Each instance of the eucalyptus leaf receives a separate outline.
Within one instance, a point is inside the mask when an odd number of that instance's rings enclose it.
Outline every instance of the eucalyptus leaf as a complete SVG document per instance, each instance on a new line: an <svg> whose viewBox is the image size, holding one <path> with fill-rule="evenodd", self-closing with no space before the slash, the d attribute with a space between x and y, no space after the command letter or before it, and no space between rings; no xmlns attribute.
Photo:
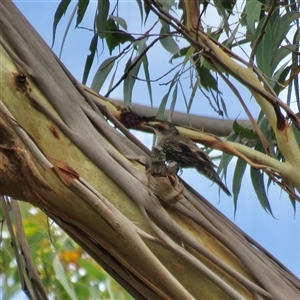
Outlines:
<svg viewBox="0 0 300 300"><path fill-rule="evenodd" d="M172 100L170 107L170 116L169 116L171 119L174 112L175 107L177 100L178 83L178 82L177 80L175 87L173 91Z"/></svg>
<svg viewBox="0 0 300 300"><path fill-rule="evenodd" d="M89 48L90 53L87 57L84 69L83 77L82 82L85 86L90 70L94 60L95 55L97 48L98 40L98 36L99 35L95 34L92 39Z"/></svg>
<svg viewBox="0 0 300 300"><path fill-rule="evenodd" d="M260 16L262 3L260 1L254 0L250 0L252 1L247 1L245 9L246 15L246 19L248 27L252 34L253 36L255 33L255 23L260 21Z"/></svg>
<svg viewBox="0 0 300 300"><path fill-rule="evenodd" d="M210 88L216 91L217 89L217 83L216 79L212 76L208 69L202 65L201 66L198 62L197 66L197 70L200 80L200 82L201 86L207 90Z"/></svg>
<svg viewBox="0 0 300 300"><path fill-rule="evenodd" d="M224 152L222 154L218 169L218 173L220 173L222 169L223 171L224 169L224 174L226 178L227 168L231 160L232 160L233 156ZM233 132L226 138L226 141L236 142L239 138L238 134L237 134Z"/></svg>
<svg viewBox="0 0 300 300"><path fill-rule="evenodd" d="M100 0L102 1L98 1L98 10L96 18L96 24L97 32L99 36L101 39L105 38L106 34L105 30L106 28L106 24L108 16L110 4L109 0Z"/></svg>
<svg viewBox="0 0 300 300"><path fill-rule="evenodd" d="M266 77L266 79L270 84L271 72L271 61L273 52L274 44L272 29L272 28L269 22L265 29L265 32L258 45L256 51L256 58L257 66ZM265 20L265 19L260 20L260 28Z"/></svg>
<svg viewBox="0 0 300 300"><path fill-rule="evenodd" d="M73 289L70 287L68 278L67 277L63 267L57 255L56 255L53 261L53 266L55 273L56 276L67 293L69 295L71 299L77 300L77 297Z"/></svg>
<svg viewBox="0 0 300 300"><path fill-rule="evenodd" d="M167 101L169 96L169 92L171 91L169 91L163 96L162 100L158 109L157 116L158 119L163 119L164 114L166 107Z"/></svg>
<svg viewBox="0 0 300 300"><path fill-rule="evenodd" d="M242 126L235 120L233 123L233 130L237 133L239 133L241 137L249 139L257 139L258 137L258 136L254 131L250 130L249 129Z"/></svg>
<svg viewBox="0 0 300 300"><path fill-rule="evenodd" d="M229 27L228 18L228 14L226 10L222 4L222 0L213 0L214 4L216 8L216 10L221 17L222 17L222 22L223 20L224 25L223 25L226 32L227 33L228 33Z"/></svg>
<svg viewBox="0 0 300 300"><path fill-rule="evenodd" d="M175 0L157 0L158 3L162 6L168 10L170 10L175 4Z"/></svg>
<svg viewBox="0 0 300 300"><path fill-rule="evenodd" d="M134 39L131 35L124 31L118 29L117 25L113 19L108 19L106 25L106 34L105 38L110 54L112 53L112 52L118 45L123 44L126 42L130 42L134 41Z"/></svg>
<svg viewBox="0 0 300 300"><path fill-rule="evenodd" d="M233 177L232 190L233 194L234 210L234 214L236 214L237 206L237 202L240 191L242 181L245 171L247 165L245 161L240 158L238 158L236 163Z"/></svg>
<svg viewBox="0 0 300 300"><path fill-rule="evenodd" d="M76 27L80 24L83 18L89 3L89 0L80 0L78 1L77 18L76 23Z"/></svg>
<svg viewBox="0 0 300 300"><path fill-rule="evenodd" d="M142 62L142 60L137 61L133 60L130 59L126 65L126 69L130 68L134 63L135 65L127 76L124 80L123 89L124 101L124 105L127 106L131 103L132 99L132 93L134 85L136 81L135 77L137 76ZM126 70L124 71L127 72Z"/></svg>
<svg viewBox="0 0 300 300"><path fill-rule="evenodd" d="M175 59L180 58L187 55L188 51L191 47L189 46L190 47L186 47L179 49L179 51L173 55L172 56L170 60L171 64L172 62L172 60Z"/></svg>
<svg viewBox="0 0 300 300"><path fill-rule="evenodd" d="M290 65L281 70L281 68L275 73L274 78L276 81L275 88L274 86L274 91L277 95L282 91L284 87L282 86L285 86L285 82L286 78L290 72L291 70L291 65ZM278 74L280 76L277 76L277 72Z"/></svg>
<svg viewBox="0 0 300 300"><path fill-rule="evenodd" d="M61 0L61 1L56 10L54 17L53 26L52 39L52 43L51 48L53 47L55 40L55 38L57 26L61 18L66 12L68 7L71 2L71 0Z"/></svg>
<svg viewBox="0 0 300 300"><path fill-rule="evenodd" d="M173 54L179 53L180 49L179 47L173 38L170 34L170 29L168 24L164 23L161 28L160 33L161 37L160 41L163 47L168 51Z"/></svg>
<svg viewBox="0 0 300 300"><path fill-rule="evenodd" d="M264 177L262 171L260 170L255 169L251 167L250 170L250 175L252 182L253 186L259 201L261 205L265 210L265 211L269 213L274 217L272 212L270 204L268 198L266 194L264 183Z"/></svg>
<svg viewBox="0 0 300 300"><path fill-rule="evenodd" d="M102 63L99 67L94 77L91 85L91 89L98 93L100 90L108 75L112 69L114 65L116 57L114 56L112 56L102 62Z"/></svg>
<svg viewBox="0 0 300 300"><path fill-rule="evenodd" d="M79 4L76 4L74 8L70 17L66 26L66 28L63 35L61 47L60 46L59 58L61 58L63 47L69 30L72 22L74 18L75 14L77 10L77 5Z"/></svg>
<svg viewBox="0 0 300 300"><path fill-rule="evenodd" d="M224 100L222 96L220 96L221 105L222 107L223 113L227 119L228 118L229 118L227 110L226 102Z"/></svg>
<svg viewBox="0 0 300 300"><path fill-rule="evenodd" d="M258 124L261 131L265 137L269 145L269 149L271 153L274 157L276 157L276 153L274 148L274 144L273 137L275 138L274 132L267 118L265 116ZM261 150L265 153L264 149Z"/></svg>
<svg viewBox="0 0 300 300"><path fill-rule="evenodd" d="M187 107L187 111L189 112L193 103L194 98L197 90L199 86L199 82L197 78L193 86L191 94L189 100Z"/></svg>
<svg viewBox="0 0 300 300"><path fill-rule="evenodd" d="M151 107L153 107L153 101L152 92L150 76L149 69L149 65L147 55L145 54L142 60L144 72L146 80L147 87L150 100Z"/></svg>
<svg viewBox="0 0 300 300"><path fill-rule="evenodd" d="M275 32L274 33L274 45L280 45L287 34L291 27L290 24L300 18L300 13L295 11L291 11L291 12L284 14L280 18L280 26L278 26L278 30Z"/></svg>
<svg viewBox="0 0 300 300"><path fill-rule="evenodd" d="M271 62L271 73L273 74L278 65L278 64L282 63L283 59L288 55L295 51L297 47L298 46L294 44L292 45L283 46L273 52L273 54Z"/></svg>
<svg viewBox="0 0 300 300"><path fill-rule="evenodd" d="M293 122L292 124L292 129L294 133L295 138L298 144L300 150L300 132L297 128ZM299 112L297 113L296 114L296 115L300 121L300 112Z"/></svg>
<svg viewBox="0 0 300 300"><path fill-rule="evenodd" d="M136 1L138 5L141 19L141 22L143 22L143 10L142 1L140 0L136 0Z"/></svg>
<svg viewBox="0 0 300 300"><path fill-rule="evenodd" d="M221 3L225 10L230 14L232 14L232 10L235 4L236 4L236 0L221 0Z"/></svg>
<svg viewBox="0 0 300 300"><path fill-rule="evenodd" d="M177 81L175 80L174 79L171 83L167 93L164 96L162 100L158 109L157 118L162 119L165 111L168 98L172 88ZM174 78L177 78L179 74L179 70L175 75ZM171 118L168 117L168 121L172 122L171 121Z"/></svg>
<svg viewBox="0 0 300 300"><path fill-rule="evenodd" d="M127 30L127 25L126 21L122 18L117 16L110 16L109 18L113 20L118 24L125 30Z"/></svg>

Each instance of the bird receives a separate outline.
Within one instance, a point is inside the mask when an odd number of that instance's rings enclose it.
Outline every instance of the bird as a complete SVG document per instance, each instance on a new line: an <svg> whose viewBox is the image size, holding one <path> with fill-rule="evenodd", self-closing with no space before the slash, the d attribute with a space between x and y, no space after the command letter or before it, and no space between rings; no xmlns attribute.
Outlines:
<svg viewBox="0 0 300 300"><path fill-rule="evenodd" d="M214 169L215 166L208 155L201 149L190 139L181 135L173 123L167 122L162 122L154 124L149 123L145 123L145 125L152 128L155 133L157 138L156 145L161 147L166 155L166 162L175 161L180 168L194 168L200 173L209 179L214 182L229 196L232 195L220 178L218 174Z"/></svg>

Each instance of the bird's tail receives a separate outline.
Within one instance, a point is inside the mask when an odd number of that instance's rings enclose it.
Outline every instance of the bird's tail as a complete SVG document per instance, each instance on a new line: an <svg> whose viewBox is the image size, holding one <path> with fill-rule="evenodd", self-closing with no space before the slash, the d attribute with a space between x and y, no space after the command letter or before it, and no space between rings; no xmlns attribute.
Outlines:
<svg viewBox="0 0 300 300"><path fill-rule="evenodd" d="M230 192L223 182L222 182L220 178L218 180L214 181L214 182L218 184L218 185L228 196L232 196Z"/></svg>
<svg viewBox="0 0 300 300"><path fill-rule="evenodd" d="M225 184L223 183L218 174L211 166L211 168L207 166L203 166L196 168L198 172L204 175L208 178L214 182L218 184L218 185L228 196L232 196L230 192L227 188Z"/></svg>

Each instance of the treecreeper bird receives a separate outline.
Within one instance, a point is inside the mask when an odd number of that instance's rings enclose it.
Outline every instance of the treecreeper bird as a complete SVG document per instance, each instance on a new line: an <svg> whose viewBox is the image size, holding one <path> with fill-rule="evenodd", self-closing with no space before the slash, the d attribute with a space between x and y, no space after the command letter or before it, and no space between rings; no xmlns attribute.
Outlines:
<svg viewBox="0 0 300 300"><path fill-rule="evenodd" d="M156 145L162 147L162 148L166 155L166 161L173 161L177 162L180 168L195 168L198 172L202 174L217 184L227 195L231 196L230 192L222 181L217 173L214 169L215 166L212 162L209 156L201 149L191 140L181 135L174 125L174 124L167 122L162 122L158 124L154 124L146 123L145 125L150 127L154 130L157 137Z"/></svg>

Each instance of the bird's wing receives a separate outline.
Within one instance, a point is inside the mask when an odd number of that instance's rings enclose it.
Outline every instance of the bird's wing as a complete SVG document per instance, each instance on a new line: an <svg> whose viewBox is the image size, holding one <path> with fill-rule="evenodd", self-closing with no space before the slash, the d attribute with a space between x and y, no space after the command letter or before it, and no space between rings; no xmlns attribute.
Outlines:
<svg viewBox="0 0 300 300"><path fill-rule="evenodd" d="M178 148L180 148L180 151L184 153L188 153L188 155L193 157L194 160L205 165L207 165L211 167L216 167L213 163L208 155L194 143L190 140L189 139L187 140L179 141L178 144Z"/></svg>
<svg viewBox="0 0 300 300"><path fill-rule="evenodd" d="M168 151L175 153L178 153L179 155L184 152L185 152L185 151L184 147L181 147L180 142L178 143L163 143L165 144L161 146L168 148Z"/></svg>

